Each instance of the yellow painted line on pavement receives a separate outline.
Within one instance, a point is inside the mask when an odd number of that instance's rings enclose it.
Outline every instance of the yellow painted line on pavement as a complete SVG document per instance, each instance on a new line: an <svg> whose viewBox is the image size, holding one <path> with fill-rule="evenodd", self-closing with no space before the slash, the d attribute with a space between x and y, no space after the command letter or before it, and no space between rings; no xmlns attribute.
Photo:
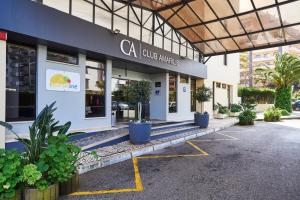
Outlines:
<svg viewBox="0 0 300 200"><path fill-rule="evenodd" d="M161 158L167 158L182 157L192 157L207 156L203 154L194 154L186 155L182 155L178 154L180 155L162 155L146 156L142 156L137 158L140 159L146 159Z"/></svg>
<svg viewBox="0 0 300 200"><path fill-rule="evenodd" d="M194 147L196 149L203 154L203 155L208 156L209 154L194 144L190 141L187 141L187 143Z"/></svg>
<svg viewBox="0 0 300 200"><path fill-rule="evenodd" d="M139 174L138 162L137 158L132 158L134 171L135 181L135 188L114 189L106 190L88 191L77 192L70 194L70 196L74 196L91 195L97 195L104 194L119 193L136 192L142 191L144 190L141 179L140 172Z"/></svg>

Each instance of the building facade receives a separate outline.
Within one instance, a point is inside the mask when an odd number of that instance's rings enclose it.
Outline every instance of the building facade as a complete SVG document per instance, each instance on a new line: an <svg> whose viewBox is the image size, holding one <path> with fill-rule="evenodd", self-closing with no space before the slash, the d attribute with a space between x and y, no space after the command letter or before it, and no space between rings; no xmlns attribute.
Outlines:
<svg viewBox="0 0 300 200"><path fill-rule="evenodd" d="M212 114L213 104L217 102L226 105L237 102L237 85L239 81L239 54L233 54L213 57L204 64L201 54L179 34L169 26L161 23L161 19L148 10L131 6L125 3L110 0L102 1L77 0L67 1L49 0L33 1L4 0L0 9L0 77L0 120L12 123L16 132L22 135L28 135L28 127L45 105L56 102L57 110L54 116L61 122L72 121L72 130L92 131L112 127L112 113L121 123L135 118L134 107L128 102L124 88L134 81L145 80L151 82L152 89L150 102L145 107L144 116L151 120L174 121L192 120L194 113L200 109L194 97L195 89L204 84L212 88L214 96L210 102L205 103L204 109ZM12 137L1 127L1 136L0 140L3 146L6 132L6 141L10 141Z"/></svg>

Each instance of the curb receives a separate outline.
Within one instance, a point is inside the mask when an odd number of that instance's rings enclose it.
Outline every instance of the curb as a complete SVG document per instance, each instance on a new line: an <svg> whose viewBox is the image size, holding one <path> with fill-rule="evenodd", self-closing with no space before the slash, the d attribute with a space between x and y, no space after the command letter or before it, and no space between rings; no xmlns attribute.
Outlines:
<svg viewBox="0 0 300 200"><path fill-rule="evenodd" d="M293 120L300 119L300 117L291 117L287 118L282 118L279 120ZM254 121L264 121L264 119L257 119Z"/></svg>
<svg viewBox="0 0 300 200"><path fill-rule="evenodd" d="M111 165L117 163L134 158L135 157L151 153L155 151L163 149L172 146L176 144L184 143L186 141L202 136L209 134L211 134L224 129L234 126L237 122L232 122L224 126L215 128L211 128L195 133L189 134L191 135L184 134L179 138L172 139L169 141L154 141L155 143L151 146L149 146L134 150L129 152L125 152L114 154L110 156L97 161L90 162L84 165L80 165L78 169L79 174L82 174L90 171L93 170Z"/></svg>

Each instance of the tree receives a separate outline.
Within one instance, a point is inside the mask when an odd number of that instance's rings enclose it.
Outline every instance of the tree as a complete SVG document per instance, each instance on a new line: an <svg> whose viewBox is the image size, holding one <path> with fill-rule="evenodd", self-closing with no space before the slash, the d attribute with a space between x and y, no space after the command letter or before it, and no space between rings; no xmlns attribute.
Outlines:
<svg viewBox="0 0 300 200"><path fill-rule="evenodd" d="M275 107L286 110L290 112L292 111L291 102L292 85L296 82L300 80L300 59L296 56L285 53L281 55L279 54L276 55L275 64L275 68L270 68L266 66L263 68L257 68L256 72L259 78L259 80L268 82L276 87L275 100Z"/></svg>
<svg viewBox="0 0 300 200"><path fill-rule="evenodd" d="M203 112L203 102L209 101L212 96L212 94L211 89L206 87L203 84L203 86L196 89L196 92L195 97L197 101L201 104L201 112Z"/></svg>

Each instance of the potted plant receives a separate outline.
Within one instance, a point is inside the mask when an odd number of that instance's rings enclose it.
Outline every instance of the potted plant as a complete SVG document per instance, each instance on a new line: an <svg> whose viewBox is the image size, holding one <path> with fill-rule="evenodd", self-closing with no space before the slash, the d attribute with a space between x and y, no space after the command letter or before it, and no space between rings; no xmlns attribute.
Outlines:
<svg viewBox="0 0 300 200"><path fill-rule="evenodd" d="M209 115L207 112L203 112L203 103L209 101L212 95L210 88L208 88L203 85L203 86L196 89L195 97L198 102L200 103L201 111L202 112L196 112L194 115L194 119L195 125L199 126L201 128L207 128L209 123Z"/></svg>
<svg viewBox="0 0 300 200"><path fill-rule="evenodd" d="M271 107L273 108L267 109L264 113L264 121L269 122L275 122L280 121L282 115L281 112L282 112L279 108Z"/></svg>
<svg viewBox="0 0 300 200"><path fill-rule="evenodd" d="M238 117L239 119L239 124L242 125L254 125L254 121L256 117L256 113L253 111L255 107L254 105L243 103L245 104L241 104L242 108L242 112L240 113Z"/></svg>
<svg viewBox="0 0 300 200"><path fill-rule="evenodd" d="M127 89L129 99L130 103L136 107L137 115L137 121L131 121L129 124L129 133L130 141L134 144L142 144L146 143L150 141L151 129L151 123L145 119L142 119L142 103L147 104L145 103L149 103L151 91L151 86L150 82L142 80L143 81L137 81L130 84Z"/></svg>
<svg viewBox="0 0 300 200"><path fill-rule="evenodd" d="M232 117L238 117L241 112L242 108L241 105L237 104L232 104L230 105L230 109L229 116Z"/></svg>
<svg viewBox="0 0 300 200"><path fill-rule="evenodd" d="M20 154L16 151L15 151L0 149L0 175L1 173L0 180L0 199L11 200L21 200L20 184L22 180L22 163Z"/></svg>
<svg viewBox="0 0 300 200"><path fill-rule="evenodd" d="M223 106L219 103L217 103L218 109L218 113L214 115L214 118L219 119L224 119L228 117L228 113L229 111L228 107L224 106Z"/></svg>
<svg viewBox="0 0 300 200"><path fill-rule="evenodd" d="M23 173L23 180L25 184L24 195L25 193L25 200L30 199L30 200L41 199L58 199L58 195L59 191L58 187L58 183L67 181L73 176L76 169L74 160L76 160L80 150L72 144L68 144L66 135L71 125L71 121L63 125L58 125L60 121L55 121L53 114L56 109L54 106L55 102L49 106L47 105L39 114L34 122L29 128L29 139L19 137L13 130L12 125L1 121L0 125L4 126L17 136L17 140L23 144L24 148L24 152L22 156L26 165L25 165ZM57 196L53 197L53 194L57 194Z"/></svg>

